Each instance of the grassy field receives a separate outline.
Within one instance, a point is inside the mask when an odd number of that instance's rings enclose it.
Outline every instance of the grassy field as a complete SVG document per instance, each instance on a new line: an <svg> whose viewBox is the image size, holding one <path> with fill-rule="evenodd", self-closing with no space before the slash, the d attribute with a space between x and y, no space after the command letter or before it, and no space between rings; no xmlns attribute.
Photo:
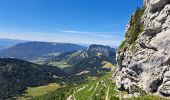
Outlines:
<svg viewBox="0 0 170 100"><path fill-rule="evenodd" d="M54 66L56 66L60 68L66 68L72 66L66 63L68 62L62 61L60 62L50 62L49 65Z"/></svg>
<svg viewBox="0 0 170 100"><path fill-rule="evenodd" d="M68 86L60 88L52 92L50 92L42 96L37 97L32 100L111 100L109 99L113 96L115 96L114 88L115 86L110 78L111 78L111 71L110 73L106 73L104 76L98 77L87 77L88 81L84 83L72 85L73 86Z"/></svg>
<svg viewBox="0 0 170 100"><path fill-rule="evenodd" d="M51 91L53 91L61 87L59 86L61 85L54 83L49 84L44 86L33 87L29 87L22 96L17 98L19 100L28 100L34 97L43 95Z"/></svg>
<svg viewBox="0 0 170 100"><path fill-rule="evenodd" d="M80 86L77 86L76 89L72 95L75 98L73 99L80 100L92 100L90 99L94 100L96 98L98 100L102 99L101 100L107 99L105 100L110 100L111 97L115 95L114 89L114 85L111 79L110 80L111 76L111 73L108 73L103 76L98 78L89 78L89 82L86 83Z"/></svg>

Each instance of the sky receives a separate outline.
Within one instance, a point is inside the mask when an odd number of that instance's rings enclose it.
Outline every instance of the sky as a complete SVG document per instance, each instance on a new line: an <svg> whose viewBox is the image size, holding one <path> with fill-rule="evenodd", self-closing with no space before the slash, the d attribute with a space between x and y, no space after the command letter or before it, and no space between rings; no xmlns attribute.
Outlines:
<svg viewBox="0 0 170 100"><path fill-rule="evenodd" d="M124 37L124 32L128 21L133 12L139 7L143 5L143 0L0 0L0 38L18 39L36 41L60 42L74 43L83 44L97 44L108 45L114 47L118 46L121 42Z"/></svg>

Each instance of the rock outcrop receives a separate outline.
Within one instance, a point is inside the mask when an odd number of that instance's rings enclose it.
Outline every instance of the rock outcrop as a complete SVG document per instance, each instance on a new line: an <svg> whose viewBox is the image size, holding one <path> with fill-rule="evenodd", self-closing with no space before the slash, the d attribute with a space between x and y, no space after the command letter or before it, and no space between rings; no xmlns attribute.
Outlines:
<svg viewBox="0 0 170 100"><path fill-rule="evenodd" d="M160 95L166 96L170 96L170 0L145 0L144 3L144 13L141 18L139 23L144 27L143 31L136 34L136 38L132 38L132 34L130 29L135 27L131 24L135 18L135 13L132 17L127 27L126 35L125 40L120 47L117 52L117 61L119 68L119 73L116 80L116 84L118 89L127 91L132 94L138 92L144 91L147 93L156 93ZM131 42L127 42L132 39L134 40Z"/></svg>
<svg viewBox="0 0 170 100"><path fill-rule="evenodd" d="M91 45L85 50L84 51L82 54L82 55L90 57L88 56L100 56L104 55L105 56L110 57L114 56L115 58L116 50L115 49L108 46L98 45L95 44Z"/></svg>

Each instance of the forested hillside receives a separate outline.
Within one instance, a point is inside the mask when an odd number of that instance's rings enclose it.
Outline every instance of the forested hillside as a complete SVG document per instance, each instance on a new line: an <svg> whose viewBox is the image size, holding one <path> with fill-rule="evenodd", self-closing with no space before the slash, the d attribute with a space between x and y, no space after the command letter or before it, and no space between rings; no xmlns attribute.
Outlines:
<svg viewBox="0 0 170 100"><path fill-rule="evenodd" d="M42 66L25 61L16 59L8 59L3 58L5 59L0 59L0 98L1 100L4 99L11 97L16 96L20 94L25 90L26 90L28 86L35 86L44 85L48 83L56 81L56 79L52 76L61 76L65 75L64 71L58 68L49 66Z"/></svg>

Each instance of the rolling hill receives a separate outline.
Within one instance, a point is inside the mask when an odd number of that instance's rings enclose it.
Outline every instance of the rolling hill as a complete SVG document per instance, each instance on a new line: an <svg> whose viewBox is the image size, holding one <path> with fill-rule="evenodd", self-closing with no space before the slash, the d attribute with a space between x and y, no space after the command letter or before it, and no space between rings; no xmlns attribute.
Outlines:
<svg viewBox="0 0 170 100"><path fill-rule="evenodd" d="M8 99L8 98L20 95L22 92L28 88L26 87L44 85L49 83L52 82L56 81L56 78L53 76L58 76L60 77L66 75L66 73L60 69L56 67L46 66L42 66L25 61L16 59L5 58L1 59L0 60L0 98L1 100Z"/></svg>

